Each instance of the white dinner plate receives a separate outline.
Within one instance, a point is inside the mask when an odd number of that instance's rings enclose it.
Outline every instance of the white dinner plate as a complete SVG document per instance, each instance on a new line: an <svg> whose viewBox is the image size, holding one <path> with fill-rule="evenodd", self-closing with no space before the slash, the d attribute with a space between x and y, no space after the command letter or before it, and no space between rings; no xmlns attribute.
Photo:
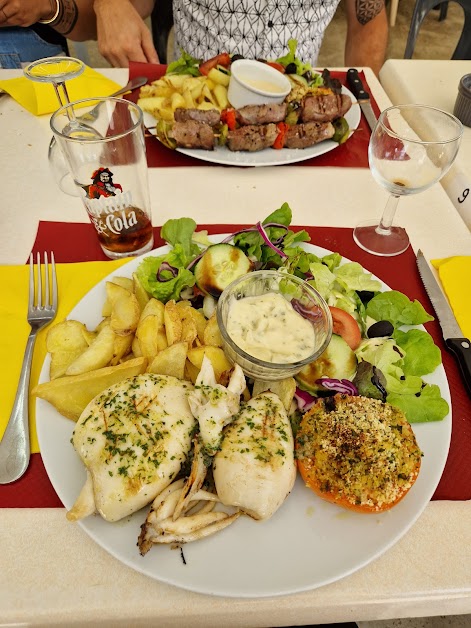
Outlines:
<svg viewBox="0 0 471 628"><path fill-rule="evenodd" d="M325 140L317 145L303 149L285 149L277 150L270 148L255 152L234 152L223 146L216 146L213 151L198 149L177 148L175 150L189 156L205 161L221 165L244 166L267 166L284 165L304 161L331 151L338 147L338 143L331 140ZM356 98L346 87L342 87L342 93L349 95L352 100L352 106L344 117L348 123L351 131L355 130L359 124L361 116L360 108L356 104ZM155 127L156 120L149 112L144 112L144 124L154 136L156 130L149 127Z"/></svg>
<svg viewBox="0 0 471 628"><path fill-rule="evenodd" d="M243 516L226 529L206 539L184 545L181 552L156 544L143 558L136 545L141 525L146 519L148 507L117 523L108 523L98 515L89 517L76 523L103 548L126 565L157 580L199 593L233 597L263 597L294 593L316 588L347 576L376 559L398 541L416 521L433 495L445 466L451 435L451 413L441 422L412 424L418 443L424 454L418 479L404 499L390 511L379 514L362 514L349 511L324 501L305 486L299 477L291 494L271 519L263 523ZM40 449L47 473L56 491L67 510L73 505L85 481L86 471L70 441L75 423L63 417L46 401L37 398L36 415ZM130 277L142 258L135 258L111 274L89 291L71 312L68 318L79 320L92 329L100 322L102 305L105 299L105 282L114 275ZM451 406L450 394L444 369L441 364L426 380L439 385L443 396ZM321 257L330 251L305 243L305 248ZM49 361L47 357L39 381L48 381ZM162 247L151 254L163 254L169 247ZM211 238L217 242L225 236Z"/></svg>

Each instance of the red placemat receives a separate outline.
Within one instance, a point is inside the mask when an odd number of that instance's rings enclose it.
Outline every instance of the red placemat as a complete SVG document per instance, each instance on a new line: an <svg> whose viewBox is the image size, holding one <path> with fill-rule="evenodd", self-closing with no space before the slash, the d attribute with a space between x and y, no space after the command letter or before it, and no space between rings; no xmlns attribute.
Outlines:
<svg viewBox="0 0 471 628"><path fill-rule="evenodd" d="M298 166L362 167L368 168L368 146L370 135L369 126L363 114L361 114L360 124L350 139L344 144L325 154L294 164ZM148 167L205 166L211 165L210 163L188 156L167 148L153 137L146 137L146 143ZM166 69L166 65L157 65L134 62L130 62L129 75L130 79L140 76L146 76L149 82L154 81L164 75ZM332 72L332 76L340 80L345 85L346 72ZM371 95L371 104L377 116L380 111L376 102ZM363 72L359 72L366 90L371 93ZM137 103L138 89L127 97ZM353 107L360 106L354 102Z"/></svg>
<svg viewBox="0 0 471 628"><path fill-rule="evenodd" d="M445 349L438 323L434 321L425 326L442 351L443 361L451 391L453 423L451 446L444 472L432 500L471 500L471 402L462 383L460 374L455 361ZM410 248L404 253L394 258L394 264L390 259L373 256L359 249L353 241L351 228L303 227L310 233L311 243L339 253L348 258L359 263L394 289L400 290L411 299L418 299L430 313L433 309L418 275L414 253ZM38 231L33 251L54 250L57 262L75 262L107 259L101 250L93 227L89 224L41 222ZM56 507L62 505L51 485L44 468L40 454L33 454L29 468L21 479L10 485L0 486L0 507ZM229 233L239 229L241 225L199 225L199 229L206 229L211 233ZM160 228L154 229L156 247L162 244L159 234Z"/></svg>

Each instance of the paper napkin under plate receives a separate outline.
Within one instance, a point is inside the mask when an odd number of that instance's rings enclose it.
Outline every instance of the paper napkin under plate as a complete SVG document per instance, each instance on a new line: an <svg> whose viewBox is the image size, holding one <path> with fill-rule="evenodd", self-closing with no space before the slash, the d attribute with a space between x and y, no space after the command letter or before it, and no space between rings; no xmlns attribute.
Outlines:
<svg viewBox="0 0 471 628"><path fill-rule="evenodd" d="M27 339L30 329L27 319L28 287L29 281L29 265L21 266L0 266L0 284L2 288L2 298L0 302L0 379L1 383L0 406L0 439L3 435L12 409L17 388ZM48 329L65 318L78 301L97 283L129 259L115 261L74 263L70 264L56 264L59 295L59 308L55 320L38 334L35 345L31 376L30 391L38 381L46 353L45 340ZM39 447L36 432L35 409L35 400L30 398L29 409L31 445L31 453L39 452Z"/></svg>
<svg viewBox="0 0 471 628"><path fill-rule="evenodd" d="M60 107L53 85L49 83L41 83L33 81L25 77L19 77L6 80L0 80L0 87L26 109L33 114L38 116L52 113ZM98 72L86 66L82 75L66 82L70 101L74 101L90 97L108 96L117 91L121 86Z"/></svg>
<svg viewBox="0 0 471 628"><path fill-rule="evenodd" d="M456 256L447 258L434 260L430 261L437 270L445 293L459 325L464 336L471 340L471 293L470 288L471 266L471 256Z"/></svg>

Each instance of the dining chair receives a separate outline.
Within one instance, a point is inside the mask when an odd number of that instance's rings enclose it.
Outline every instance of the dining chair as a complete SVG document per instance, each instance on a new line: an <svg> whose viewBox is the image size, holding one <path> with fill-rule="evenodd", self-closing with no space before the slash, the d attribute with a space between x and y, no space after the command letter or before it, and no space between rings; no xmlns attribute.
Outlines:
<svg viewBox="0 0 471 628"><path fill-rule="evenodd" d="M167 50L169 34L173 25L173 11L172 0L160 0L155 3L151 16L151 24L153 39L160 61L163 64L167 63Z"/></svg>
<svg viewBox="0 0 471 628"><path fill-rule="evenodd" d="M404 57L406 59L412 58L419 29L426 15L434 8L444 3L448 3L449 0L416 0L409 31ZM467 60L471 59L471 0L452 0L459 4L463 8L464 14L464 20L463 29L455 50L451 59Z"/></svg>

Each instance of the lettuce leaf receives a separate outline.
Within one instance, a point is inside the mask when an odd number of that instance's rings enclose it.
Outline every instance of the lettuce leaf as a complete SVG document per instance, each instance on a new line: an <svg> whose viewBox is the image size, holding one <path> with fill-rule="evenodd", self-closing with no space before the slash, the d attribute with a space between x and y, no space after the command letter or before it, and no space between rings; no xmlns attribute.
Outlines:
<svg viewBox="0 0 471 628"><path fill-rule="evenodd" d="M406 375L412 375L421 376L433 372L441 362L441 354L440 349L435 345L431 336L425 331L418 329L411 329L405 332L397 329L394 333L394 338L398 346L405 351L405 356L403 362L403 370Z"/></svg>
<svg viewBox="0 0 471 628"><path fill-rule="evenodd" d="M195 221L190 218L181 218L179 219L170 219L162 226L160 234L162 239L174 247L181 244L181 248L186 258L186 263L181 263L185 267L200 251L199 247L193 242L192 238L197 226Z"/></svg>
<svg viewBox="0 0 471 628"><path fill-rule="evenodd" d="M371 273L367 272L358 262L348 262L337 268L335 274L337 279L346 290L362 291L379 292L381 289L381 283L377 280L372 278Z"/></svg>
<svg viewBox="0 0 471 628"><path fill-rule="evenodd" d="M378 293L369 302L366 309L366 315L378 321L383 320L388 320L396 328L402 325L419 325L434 320L425 310L419 301L410 301L408 297L402 293L394 290Z"/></svg>
<svg viewBox="0 0 471 628"><path fill-rule="evenodd" d="M167 67L166 74L186 74L194 76L200 76L199 66L202 60L193 57L182 49L180 49L181 54L180 58L170 63Z"/></svg>
<svg viewBox="0 0 471 628"><path fill-rule="evenodd" d="M195 278L192 272L183 267L179 267L178 262L184 258L181 245L177 245L168 255L157 257L150 256L143 259L139 265L136 272L139 280L147 292L157 299L165 303L172 299L178 299L182 290L187 287L192 287L195 283ZM158 269L163 261L167 261L171 265L178 269L177 276L166 281L157 281L157 275Z"/></svg>
<svg viewBox="0 0 471 628"><path fill-rule="evenodd" d="M420 391L414 393L409 390L408 378L406 378L404 385L404 390L400 393L392 392L387 395L387 402L401 409L410 423L440 421L449 413L449 405L441 396L438 385L424 384Z"/></svg>

